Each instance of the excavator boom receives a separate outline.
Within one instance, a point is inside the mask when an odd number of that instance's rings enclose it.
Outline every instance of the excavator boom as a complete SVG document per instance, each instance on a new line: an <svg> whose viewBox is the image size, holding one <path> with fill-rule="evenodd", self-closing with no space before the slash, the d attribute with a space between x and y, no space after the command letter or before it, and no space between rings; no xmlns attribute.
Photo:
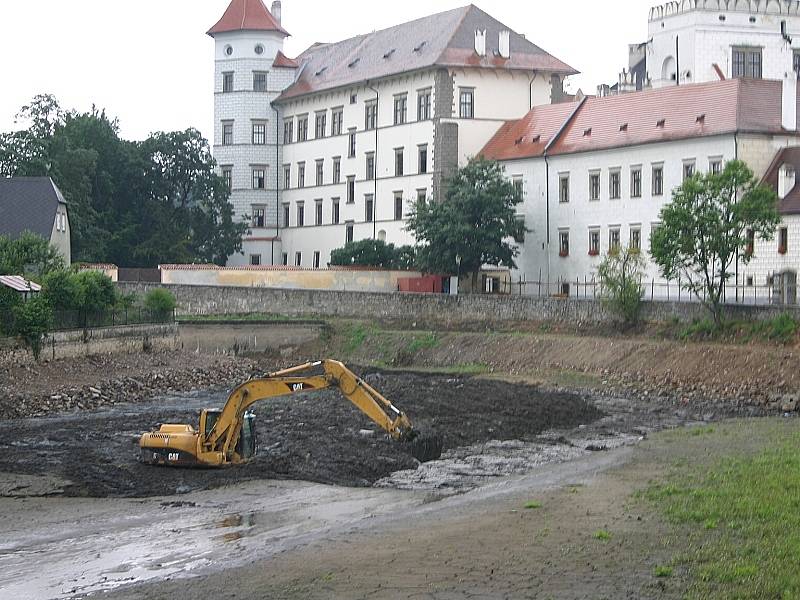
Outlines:
<svg viewBox="0 0 800 600"><path fill-rule="evenodd" d="M221 411L203 410L198 430L186 425L163 425L157 430L141 435L140 444L142 461L153 464L215 466L246 462L255 452L253 417L249 410L252 405L261 400L336 387L354 405L395 440L410 443L411 454L422 461L438 458L442 450L441 439L436 436L423 436L413 428L408 417L375 389L339 361L324 360L304 364L247 381L233 390ZM323 374L307 374L321 367Z"/></svg>

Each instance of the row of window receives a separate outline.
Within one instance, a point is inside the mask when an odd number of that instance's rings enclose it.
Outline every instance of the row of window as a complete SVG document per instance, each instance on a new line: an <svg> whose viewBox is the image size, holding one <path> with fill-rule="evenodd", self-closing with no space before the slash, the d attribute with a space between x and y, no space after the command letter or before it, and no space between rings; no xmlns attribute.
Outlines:
<svg viewBox="0 0 800 600"><path fill-rule="evenodd" d="M328 210L329 220L326 224L324 217L324 199L314 200L314 213L313 226L320 226L328 224L337 225L341 223L340 216L340 198L331 198L329 212ZM403 193L399 191L393 193L393 219L397 221L403 220L405 216ZM364 206L364 222L371 222L376 221L374 194L366 194ZM295 227L306 227L306 213L304 201L296 201L295 206ZM254 216L252 224L253 227L264 227L263 214L263 207L253 206L252 211ZM283 216L282 227L290 227L291 203L282 203ZM427 189L419 189L417 193L417 201L422 202L426 201ZM354 204L355 202L348 199L347 204Z"/></svg>
<svg viewBox="0 0 800 600"><path fill-rule="evenodd" d="M588 253L591 257L600 255L601 249L601 229L593 227L588 230ZM608 241L607 250L610 254L621 249L621 227L617 226L611 226L608 230ZM642 234L641 225L636 224L630 226L628 247L633 250L640 251L642 248ZM559 256L566 257L570 255L570 232L566 228L559 231ZM652 229L655 230L658 225L653 223Z"/></svg>
<svg viewBox="0 0 800 600"><path fill-rule="evenodd" d="M257 92L267 92L267 72L259 71L252 71L253 83L252 91ZM222 72L222 89L223 93L230 93L234 92L234 71Z"/></svg>
<svg viewBox="0 0 800 600"><path fill-rule="evenodd" d="M778 229L777 242L777 249L779 254L784 255L788 253L789 249L789 244L788 227L781 227ZM745 253L751 256L754 252L755 242L755 231L748 229L746 233L747 243Z"/></svg>
<svg viewBox="0 0 800 600"><path fill-rule="evenodd" d="M312 268L317 269L321 268L321 251L314 251L313 254ZM250 254L249 259L250 265L254 266L258 266L262 265L262 254ZM294 265L298 267L302 267L303 256L302 252L295 252L295 261ZM288 253L282 253L282 263L284 266L288 266Z"/></svg>
<svg viewBox="0 0 800 600"><path fill-rule="evenodd" d="M428 174L428 144L418 145L417 159L417 174ZM405 175L405 148L395 148L394 153L394 177L401 177ZM374 152L369 152L364 155L365 161L365 180L374 180L376 176L376 161ZM316 159L315 164L315 186L325 185L325 159ZM306 188L306 162L297 163L296 189ZM333 157L331 184L341 184L341 157ZM292 189L292 167L288 164L283 166L284 172L284 189ZM348 176L347 180L355 181L355 176Z"/></svg>
<svg viewBox="0 0 800 600"><path fill-rule="evenodd" d="M630 167L629 174L629 192L630 198L642 198L643 182L642 165L635 165ZM608 197L613 200L622 198L622 168L611 168L608 172ZM651 165L651 196L662 196L664 192L664 164L660 162ZM601 199L601 182L602 170L589 170L588 183L588 197L590 201L597 201ZM559 202L564 203L570 202L570 172L561 172L559 176ZM683 161L682 175L684 180L694 175L696 171L696 162L693 158ZM714 157L709 160L709 172L718 173L722 171L722 158Z"/></svg>
<svg viewBox="0 0 800 600"><path fill-rule="evenodd" d="M267 145L267 122L263 120L257 121L252 121L251 130L251 143L254 145ZM234 120L222 121L222 146L230 146L234 144Z"/></svg>
<svg viewBox="0 0 800 600"><path fill-rule="evenodd" d="M343 134L343 124L344 108L341 106L330 109L331 121L330 133L328 129L328 109L314 112L314 139L322 139L328 136L335 137ZM309 114L303 114L296 117L288 117L284 119L283 143L288 144L307 141L309 129ZM433 117L432 106L432 88L417 90L416 121L428 121ZM465 119L474 119L474 88L459 88L459 117ZM393 125L401 125L409 122L408 109L408 93L394 95L393 102ZM364 102L364 130L375 130L378 125L378 106L377 99L371 99ZM348 128L352 145L357 127ZM353 95L350 103L356 103L352 100L358 97Z"/></svg>

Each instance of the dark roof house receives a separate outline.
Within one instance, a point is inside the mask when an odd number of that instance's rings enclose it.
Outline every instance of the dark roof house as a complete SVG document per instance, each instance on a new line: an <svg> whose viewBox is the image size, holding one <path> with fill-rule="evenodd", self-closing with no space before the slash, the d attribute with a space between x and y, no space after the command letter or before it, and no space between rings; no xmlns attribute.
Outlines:
<svg viewBox="0 0 800 600"><path fill-rule="evenodd" d="M67 204L60 190L49 177L17 177L13 178L0 178L0 235L16 238L26 231L39 235L47 240L59 250L69 265L71 256L70 231Z"/></svg>

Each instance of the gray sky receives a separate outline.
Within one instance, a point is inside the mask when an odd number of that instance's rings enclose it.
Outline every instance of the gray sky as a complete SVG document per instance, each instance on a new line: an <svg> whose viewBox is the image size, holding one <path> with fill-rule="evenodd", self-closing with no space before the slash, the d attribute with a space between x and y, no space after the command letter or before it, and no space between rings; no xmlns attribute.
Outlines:
<svg viewBox="0 0 800 600"><path fill-rule="evenodd" d="M15 129L14 115L35 93L55 93L63 107L87 110L94 104L119 118L123 137L143 140L151 131L199 128L206 137L211 136L213 113L213 40L204 34L221 16L230 0L0 0L0 22L4 25L0 43L0 132ZM582 73L571 79L570 89L594 92L598 83L615 81L621 68L627 64L627 44L646 39L648 9L657 0L587 0L557 1L478 0L475 4ZM348 0L283 0L283 25L292 35L286 43L286 53L293 57L314 42L339 40L466 4L468 0L406 0L399 2Z"/></svg>

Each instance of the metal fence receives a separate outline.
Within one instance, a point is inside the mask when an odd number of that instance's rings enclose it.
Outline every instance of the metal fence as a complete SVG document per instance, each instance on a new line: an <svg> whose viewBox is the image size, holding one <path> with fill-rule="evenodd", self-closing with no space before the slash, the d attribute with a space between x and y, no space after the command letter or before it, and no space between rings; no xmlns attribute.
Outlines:
<svg viewBox="0 0 800 600"><path fill-rule="evenodd" d="M495 291L500 294L539 297L558 297L584 299L599 299L601 295L600 282L595 278L585 277L572 279L561 279L551 282L544 281L502 280L498 282ZM766 285L745 285L728 284L723 291L723 302L727 304L752 305L796 304L796 300L787 301L775 293L775 287ZM642 281L644 299L657 302L697 302L699 298L685 288L685 284L675 281L660 281L653 279ZM701 293L700 299L705 300L705 293Z"/></svg>
<svg viewBox="0 0 800 600"><path fill-rule="evenodd" d="M58 311L54 312L53 331L60 331L104 327L146 324L171 323L175 321L175 312L171 311L165 313L136 308L94 312L74 311Z"/></svg>

